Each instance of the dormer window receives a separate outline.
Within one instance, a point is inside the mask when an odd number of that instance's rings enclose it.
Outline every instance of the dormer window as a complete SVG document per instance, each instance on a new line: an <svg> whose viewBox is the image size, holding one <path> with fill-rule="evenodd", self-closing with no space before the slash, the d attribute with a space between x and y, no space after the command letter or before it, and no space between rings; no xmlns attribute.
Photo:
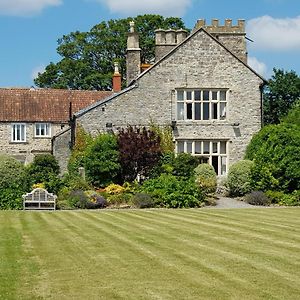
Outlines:
<svg viewBox="0 0 300 300"><path fill-rule="evenodd" d="M36 123L35 126L35 137L51 137L51 124L49 123Z"/></svg>
<svg viewBox="0 0 300 300"><path fill-rule="evenodd" d="M226 120L227 94L227 90L212 90L208 89L186 90L179 89L176 90L177 110L177 120L196 120L194 121L203 120Z"/></svg>

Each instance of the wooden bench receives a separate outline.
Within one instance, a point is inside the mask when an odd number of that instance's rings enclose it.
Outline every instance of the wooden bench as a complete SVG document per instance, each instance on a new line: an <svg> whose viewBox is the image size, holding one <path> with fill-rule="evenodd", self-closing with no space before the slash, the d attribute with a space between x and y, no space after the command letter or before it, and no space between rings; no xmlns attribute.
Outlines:
<svg viewBox="0 0 300 300"><path fill-rule="evenodd" d="M57 196L53 194L42 188L37 188L33 190L33 191L22 196L23 198L23 209L26 210L55 210L56 208L56 200Z"/></svg>

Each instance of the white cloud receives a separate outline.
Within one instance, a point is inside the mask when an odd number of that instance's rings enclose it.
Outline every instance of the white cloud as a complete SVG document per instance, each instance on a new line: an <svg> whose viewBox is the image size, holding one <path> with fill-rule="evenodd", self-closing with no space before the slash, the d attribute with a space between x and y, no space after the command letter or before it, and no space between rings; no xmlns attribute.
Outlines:
<svg viewBox="0 0 300 300"><path fill-rule="evenodd" d="M251 44L251 48L260 49L271 51L277 51L300 50L300 16L293 18L276 19L269 16L263 16L258 18L252 19L247 22L247 36L255 42Z"/></svg>
<svg viewBox="0 0 300 300"><path fill-rule="evenodd" d="M264 77L268 76L267 75L267 67L265 63L259 61L257 58L253 57L248 57L248 65L253 69L259 74Z"/></svg>
<svg viewBox="0 0 300 300"><path fill-rule="evenodd" d="M31 78L32 80L36 78L37 78L37 77L39 73L43 73L45 71L45 67L44 65L40 65L36 67L32 70L31 74Z"/></svg>
<svg viewBox="0 0 300 300"><path fill-rule="evenodd" d="M30 15L38 13L46 7L49 6L56 6L62 4L62 0L0 0L0 14L3 15L12 15L17 16Z"/></svg>
<svg viewBox="0 0 300 300"><path fill-rule="evenodd" d="M138 0L140 1L134 0L97 0L98 2L105 3L108 7L113 13L118 13L126 15L131 14L129 15L140 14L151 13L160 14L166 16L183 16L188 8L192 1L193 0Z"/></svg>

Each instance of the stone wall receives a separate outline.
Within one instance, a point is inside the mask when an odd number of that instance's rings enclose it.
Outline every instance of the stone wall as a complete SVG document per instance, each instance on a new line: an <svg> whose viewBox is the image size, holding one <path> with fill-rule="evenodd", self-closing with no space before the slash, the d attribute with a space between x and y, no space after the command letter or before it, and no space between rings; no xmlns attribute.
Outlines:
<svg viewBox="0 0 300 300"><path fill-rule="evenodd" d="M164 125L171 124L172 120L176 120L176 107L175 90L179 88L204 89L229 89L227 119L222 121L177 121L175 139L223 139L229 141L229 164L242 159L247 145L253 134L261 128L261 99L260 86L264 81L203 31L199 30L178 48L168 56L146 72L137 80L137 86L127 92L123 92L117 97L98 106L82 115L78 115L77 121L83 126L86 131L96 134L107 130L106 123L112 123L114 131L119 127L124 127L128 125L148 125L151 120L158 124Z"/></svg>
<svg viewBox="0 0 300 300"><path fill-rule="evenodd" d="M63 175L63 173L67 172L67 168L68 162L71 152L70 146L71 138L71 128L67 128L67 129L55 136L52 141L52 148L53 154L59 163L60 169L60 171Z"/></svg>
<svg viewBox="0 0 300 300"><path fill-rule="evenodd" d="M28 163L32 162L35 155L45 153L51 153L51 137L35 137L34 132L35 128L34 123L26 123L26 142L11 142L11 123L7 122L7 123L2 122L0 125L0 141L1 139L0 148L0 152L5 153L11 155L17 159L27 164ZM62 130L61 124L51 124L51 134L52 136L56 134ZM62 126L67 126L66 124Z"/></svg>

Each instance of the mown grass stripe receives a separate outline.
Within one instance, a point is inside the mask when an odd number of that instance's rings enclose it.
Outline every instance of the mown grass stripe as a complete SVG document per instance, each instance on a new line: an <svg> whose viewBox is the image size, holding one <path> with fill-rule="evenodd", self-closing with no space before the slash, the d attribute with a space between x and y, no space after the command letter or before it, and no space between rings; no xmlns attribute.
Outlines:
<svg viewBox="0 0 300 300"><path fill-rule="evenodd" d="M222 273L223 272L220 272L221 274L218 275L224 276ZM222 280L223 282L226 281L223 277ZM201 265L203 269L204 266L205 265ZM113 215L114 217L116 216L114 215ZM118 214L118 216L119 216L119 215ZM118 219L119 219L119 218L118 217ZM181 258L182 260L182 257ZM232 278L231 279L232 281ZM248 283L248 285L249 285L249 284Z"/></svg>
<svg viewBox="0 0 300 300"><path fill-rule="evenodd" d="M268 257L272 256L273 255L269 253L265 253L261 251L255 251L254 253L256 254L265 255ZM236 248L234 249L241 249L244 254L245 250L247 254L247 249L243 247L239 247L238 243L237 245L232 245ZM274 258L278 258L278 255L282 253L278 253L277 255L274 255ZM289 262L290 261L285 260L285 265L289 263ZM235 242L230 240L230 244L234 243ZM218 241L219 240L223 238L217 237ZM295 264L294 260L293 262L290 262L293 265ZM208 237L212 235L211 232L208 236ZM250 252L251 256L253 253L253 252ZM135 221L134 223L138 222L139 221ZM178 230L180 230L179 228Z"/></svg>

